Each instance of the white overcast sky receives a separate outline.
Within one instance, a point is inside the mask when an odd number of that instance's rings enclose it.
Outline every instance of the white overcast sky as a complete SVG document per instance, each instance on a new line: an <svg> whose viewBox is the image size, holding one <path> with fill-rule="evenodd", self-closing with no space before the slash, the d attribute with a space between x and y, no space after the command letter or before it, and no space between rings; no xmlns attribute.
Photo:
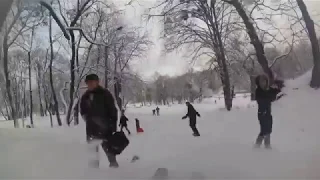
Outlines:
<svg viewBox="0 0 320 180"><path fill-rule="evenodd" d="M155 19L151 21L147 24L141 20L141 16L146 8L151 7L157 0L135 0L135 3L133 3L133 6L123 6L131 0L113 0L121 9L125 9L127 20L129 23L133 23L137 25L141 25L147 29L150 33L150 37L154 44L154 45L147 54L146 58L141 59L135 61L134 67L137 72L144 77L149 79L156 71L162 74L173 75L178 75L186 72L189 68L193 66L190 62L190 59L184 58L182 53L174 54L167 55L166 57L161 56L161 40L159 40L159 35L162 30L162 25L159 20ZM320 14L320 0L305 0L309 10L313 16L315 22L320 22L320 16L317 15Z"/></svg>

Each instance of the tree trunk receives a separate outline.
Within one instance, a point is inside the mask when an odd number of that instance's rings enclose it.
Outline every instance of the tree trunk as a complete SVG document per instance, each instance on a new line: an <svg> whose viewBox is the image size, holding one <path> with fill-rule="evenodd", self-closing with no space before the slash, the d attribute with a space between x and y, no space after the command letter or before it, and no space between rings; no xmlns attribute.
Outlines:
<svg viewBox="0 0 320 180"><path fill-rule="evenodd" d="M62 124L59 112L59 107L57 98L54 87L53 80L53 75L52 68L54 57L53 43L52 34L52 20L50 16L49 30L50 48L51 49L49 71L50 74L49 75L51 90L54 102L54 103L53 107L57 118L57 122L59 126L62 126Z"/></svg>
<svg viewBox="0 0 320 180"><path fill-rule="evenodd" d="M30 125L33 129L34 126L33 117L33 103L32 90L32 86L31 71L31 52L28 52L28 62L29 78L29 91L30 95L29 93L30 101Z"/></svg>
<svg viewBox="0 0 320 180"><path fill-rule="evenodd" d="M13 81L14 83L12 85L13 99L15 104L14 104L16 111L16 118L18 119L20 118L19 114L20 116L19 109L19 93L18 91L19 87L18 82L16 77L12 77L13 80L11 82Z"/></svg>
<svg viewBox="0 0 320 180"><path fill-rule="evenodd" d="M222 70L218 70L220 71L220 77L223 88L223 89L225 104L226 109L229 111L232 109L232 99L231 88L229 75L226 63L226 61L225 57L220 57L221 59L225 59L223 60L217 60L222 62L219 63L222 67Z"/></svg>
<svg viewBox="0 0 320 180"><path fill-rule="evenodd" d="M49 102L50 102L48 97L47 94L47 87L46 89L45 85L43 85L44 94L45 108L48 113L49 113L50 121L51 129L53 126L53 120L51 111L49 106Z"/></svg>
<svg viewBox="0 0 320 180"><path fill-rule="evenodd" d="M23 120L22 118L23 128L25 128L25 124L26 112L26 95L25 90L26 92L26 84L24 84L23 93L23 113L22 115L23 117L22 116Z"/></svg>
<svg viewBox="0 0 320 180"><path fill-rule="evenodd" d="M251 75L250 76L250 84L251 98L252 101L256 100L255 96L256 86L255 80L255 76Z"/></svg>
<svg viewBox="0 0 320 180"><path fill-rule="evenodd" d="M39 99L40 111L40 115L43 117L45 114L44 109L42 103L41 88L40 84L41 82L41 78L40 65L41 64L37 63L37 71L38 71L37 75L37 79L38 93Z"/></svg>
<svg viewBox="0 0 320 180"><path fill-rule="evenodd" d="M6 20L7 14L8 13L13 2L12 0L3 0L1 1L0 12L0 29L1 29L4 22Z"/></svg>
<svg viewBox="0 0 320 180"><path fill-rule="evenodd" d="M114 95L118 106L120 111L122 110L122 100L120 96L121 90L121 79L118 78L117 67L117 61L115 61L114 74Z"/></svg>
<svg viewBox="0 0 320 180"><path fill-rule="evenodd" d="M70 82L69 99L69 104L66 119L67 125L70 126L70 121L72 110L73 105L74 101L75 85L75 69L76 51L76 45L75 38L74 34L72 30L70 30L71 44L72 54L70 62Z"/></svg>
<svg viewBox="0 0 320 180"><path fill-rule="evenodd" d="M78 97L78 101L77 101L75 106L74 109L74 117L73 115L74 119L74 125L78 125L79 123L79 99Z"/></svg>
<svg viewBox="0 0 320 180"><path fill-rule="evenodd" d="M4 36L3 45L3 65L5 78L6 90L9 102L9 103L11 110L10 115L14 122L14 127L17 128L19 127L18 121L16 117L16 110L13 103L13 99L11 91L11 85L9 76L8 61L8 54L9 48L7 43L8 39L8 35L6 35Z"/></svg>
<svg viewBox="0 0 320 180"><path fill-rule="evenodd" d="M218 57L218 61L220 76L223 87L225 104L227 110L230 111L232 108L232 99L233 101L231 90L230 77L226 60L224 45L222 39L221 35L219 31L219 25L217 24L218 20L217 16L216 15L215 9L213 8L214 13L213 13L215 21L215 23L211 22L213 27L214 25L216 26L212 28L215 29L216 29L215 37L218 42L218 46L216 52Z"/></svg>
<svg viewBox="0 0 320 180"><path fill-rule="evenodd" d="M311 18L308 11L306 6L303 0L297 0L298 5L300 9L305 22L312 48L312 50L314 65L312 73L312 77L311 79L310 86L313 88L320 88L320 51L319 44L314 26L314 22Z"/></svg>
<svg viewBox="0 0 320 180"><path fill-rule="evenodd" d="M248 35L249 35L251 42L252 46L253 45L256 52L257 59L263 70L268 76L271 82L273 82L274 78L273 72L272 71L269 67L269 65L267 59L265 55L264 47L262 43L259 38L255 28L249 17L246 13L240 1L238 0L233 0L231 1L227 0L223 0L226 2L230 4L235 8L239 15L242 19L246 27Z"/></svg>
<svg viewBox="0 0 320 180"><path fill-rule="evenodd" d="M105 83L104 84L106 89L108 89L108 55L109 51L108 53L109 49L108 46L105 46L104 52L105 62L104 60L105 66L105 75L104 80L105 78Z"/></svg>

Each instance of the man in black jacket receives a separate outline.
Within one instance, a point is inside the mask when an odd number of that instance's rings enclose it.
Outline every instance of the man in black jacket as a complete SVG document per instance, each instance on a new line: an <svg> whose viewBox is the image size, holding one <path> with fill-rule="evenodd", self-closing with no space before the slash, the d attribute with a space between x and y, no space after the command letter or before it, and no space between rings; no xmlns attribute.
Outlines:
<svg viewBox="0 0 320 180"><path fill-rule="evenodd" d="M269 85L269 81L268 77L264 75L261 75L256 78L256 84L257 86L255 94L257 103L258 105L258 118L260 126L260 132L256 140L256 147L260 147L264 139L265 148L271 148L270 138L272 138L270 136L272 132L272 127L273 121L271 113L271 103L275 100L277 95L280 91L280 88L275 85L271 86Z"/></svg>
<svg viewBox="0 0 320 180"><path fill-rule="evenodd" d="M186 102L186 103L188 110L187 114L181 119L187 119L185 118L189 117L189 120L190 126L193 132L193 136L200 136L200 134L197 128L196 127L196 120L197 116L200 117L200 115L194 108L190 103L191 102Z"/></svg>
<svg viewBox="0 0 320 180"><path fill-rule="evenodd" d="M99 85L99 77L95 74L87 75L85 81L88 87L88 89L83 95L81 99L80 106L80 112L82 116L86 123L86 128L87 142L89 143L95 140L102 140L102 147L106 154L110 163L110 167L118 167L118 164L116 160L116 155L108 151L109 144L108 143L108 139L116 132L117 128L117 110L114 99L112 95L108 90L104 88Z"/></svg>

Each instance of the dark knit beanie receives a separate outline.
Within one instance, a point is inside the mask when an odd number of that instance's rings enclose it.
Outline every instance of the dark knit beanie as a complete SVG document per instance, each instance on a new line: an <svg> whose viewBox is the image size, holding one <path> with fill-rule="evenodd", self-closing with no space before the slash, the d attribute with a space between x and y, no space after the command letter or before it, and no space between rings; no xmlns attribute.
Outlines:
<svg viewBox="0 0 320 180"><path fill-rule="evenodd" d="M85 82L90 81L99 81L99 77L95 74L90 74L86 76L85 81Z"/></svg>

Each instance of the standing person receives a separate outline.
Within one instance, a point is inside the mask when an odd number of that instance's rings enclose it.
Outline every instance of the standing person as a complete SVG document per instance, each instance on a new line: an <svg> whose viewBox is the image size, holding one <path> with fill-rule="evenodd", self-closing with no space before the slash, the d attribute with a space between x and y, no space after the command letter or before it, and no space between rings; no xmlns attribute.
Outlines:
<svg viewBox="0 0 320 180"><path fill-rule="evenodd" d="M120 120L120 122L119 126L121 131L123 131L123 128L125 128L130 136L131 133L129 129L128 130L127 123L128 119L125 115L124 112L126 111L122 110L122 114Z"/></svg>
<svg viewBox="0 0 320 180"><path fill-rule="evenodd" d="M153 116L156 116L156 110L154 109L152 110Z"/></svg>
<svg viewBox="0 0 320 180"><path fill-rule="evenodd" d="M200 115L194 108L190 103L191 102L186 102L186 105L188 109L188 110L187 114L181 119L187 119L185 118L189 117L189 120L190 126L193 132L193 136L200 136L200 134L197 128L196 127L196 120L197 116L200 117Z"/></svg>
<svg viewBox="0 0 320 180"><path fill-rule="evenodd" d="M275 85L271 86L269 85L269 81L268 77L264 75L261 75L256 78L256 83L257 87L255 93L256 99L258 106L258 118L260 126L260 132L257 138L255 143L255 147L260 147L263 141L264 141L265 147L267 148L271 148L271 138L270 136L272 132L273 119L271 113L271 102L275 100L277 95L280 91L280 88Z"/></svg>
<svg viewBox="0 0 320 180"><path fill-rule="evenodd" d="M161 115L160 114L160 108L158 107L156 108L157 116Z"/></svg>
<svg viewBox="0 0 320 180"><path fill-rule="evenodd" d="M107 142L117 130L117 109L115 105L115 101L112 95L108 90L104 88L99 85L99 77L95 74L86 75L85 82L87 85L88 89L83 95L81 99L80 106L80 112L82 116L86 123L86 129L87 141L89 144L96 140L102 140L101 146L105 152L110 163L110 167L116 168L119 166L115 156L117 155L112 152L109 152L108 149L111 144ZM96 147L97 155L99 147ZM99 166L99 162L97 159L97 166Z"/></svg>

